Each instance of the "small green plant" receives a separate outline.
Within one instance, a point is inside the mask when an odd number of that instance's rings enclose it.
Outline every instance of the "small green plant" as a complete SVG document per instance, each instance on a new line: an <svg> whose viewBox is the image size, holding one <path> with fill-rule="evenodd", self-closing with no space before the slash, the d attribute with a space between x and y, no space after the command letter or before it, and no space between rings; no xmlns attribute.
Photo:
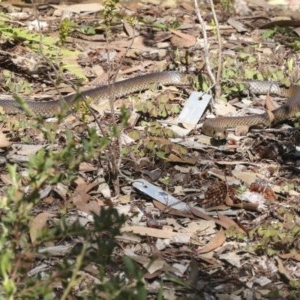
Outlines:
<svg viewBox="0 0 300 300"><path fill-rule="evenodd" d="M246 233L239 231L233 226L229 227L226 231L226 236L228 239L232 239L243 242L247 238Z"/></svg>
<svg viewBox="0 0 300 300"><path fill-rule="evenodd" d="M11 93L21 93L28 94L31 92L31 88L29 82L25 80L21 79L16 82L15 78L14 73L11 72L7 70L5 70L4 69L3 74L5 78L5 85Z"/></svg>
<svg viewBox="0 0 300 300"><path fill-rule="evenodd" d="M272 28L268 29L264 31L262 35L264 39L270 38L275 36L276 35L291 35L296 37L297 36L294 31L290 28L286 26L275 26Z"/></svg>
<svg viewBox="0 0 300 300"><path fill-rule="evenodd" d="M221 6L224 12L225 11L227 13L231 11L232 11L233 5L233 0L221 0L220 3Z"/></svg>
<svg viewBox="0 0 300 300"><path fill-rule="evenodd" d="M109 143L107 137L100 138L96 135L95 130L88 130L88 136L79 145L71 132L66 132L66 141L60 152L50 148L48 150L42 149L30 159L26 166L26 175L20 176L17 165L8 165L7 169L9 173L11 185L7 190L6 196L0 199L1 226L0 231L0 279L2 283L0 290L0 299L35 299L39 297L49 299L55 295L55 282L60 282L61 288L59 288L63 295L61 299L66 299L68 295L76 293L77 287L82 280L87 280L79 273L89 266L99 270L97 277L100 282L89 285L84 289L80 291L80 295L84 295L89 299L124 299L146 299L147 294L143 283L141 274L128 259L124 258L123 268L119 265L130 278L134 278L135 283L128 288L126 281L126 276L122 279L117 276L107 278L105 270L114 264L112 253L116 245L115 237L120 234L120 229L125 220L125 216L121 216L112 208L102 209L99 215L93 214L93 227L88 229L76 222L70 223L67 219L64 210L57 214L57 221L53 222L50 227L46 226L38 233L36 241L30 241L28 234L31 230L30 225L35 217L32 213L32 209L37 206L40 200L40 192L45 185L54 185L61 183L70 187L77 176L77 170L80 162L95 159L102 155ZM73 249L66 258L48 268L46 278L42 279L39 275L27 277L28 267L34 263L38 250L50 243L59 243L75 239L84 241L75 245ZM24 192L23 183L26 183L26 192Z"/></svg>
<svg viewBox="0 0 300 300"><path fill-rule="evenodd" d="M8 22L0 21L0 26L1 38L4 40L13 40L14 42L19 41L25 43L33 51L40 54L42 48L43 54L54 63L60 62L62 69L68 70L79 78L86 79L85 75L82 70L78 65L76 61L77 58L80 53L79 51L75 51L60 47L57 45L59 40L58 38L42 35L42 36L38 33L32 32L27 29L15 26L13 26ZM68 21L68 19L64 19L67 21L62 21L60 33L62 41L65 41L65 39L73 28L72 22Z"/></svg>
<svg viewBox="0 0 300 300"><path fill-rule="evenodd" d="M175 137L175 133L170 129L166 127L162 126L157 122L142 122L142 124L146 129L142 132L137 130L133 130L127 134L138 143L123 148L122 153L126 156L133 153L136 157L141 158L147 155L152 155L156 158L166 160L172 153L179 157L187 154L187 149L180 145L170 142L168 138Z"/></svg>
<svg viewBox="0 0 300 300"><path fill-rule="evenodd" d="M175 115L179 113L181 108L179 104L177 103L170 103L170 99L174 98L171 93L167 93L160 96L154 101L147 101L136 105L136 107L137 111L142 112L142 113L148 115L146 116L157 118L157 117L166 118L166 117Z"/></svg>
<svg viewBox="0 0 300 300"><path fill-rule="evenodd" d="M273 223L266 223L262 224L258 227L250 232L250 238L254 240L254 242L249 249L256 252L261 254L265 253L270 256L275 255L279 253L284 253L294 251L299 251L300 249L299 236L300 238L300 226L292 221L281 223L282 222Z"/></svg>
<svg viewBox="0 0 300 300"><path fill-rule="evenodd" d="M155 22L150 25L153 26L155 28L166 31L170 29L174 29L178 28L181 24L178 20L173 20L175 21L171 21L167 23L163 22Z"/></svg>
<svg viewBox="0 0 300 300"><path fill-rule="evenodd" d="M61 44L64 45L66 41L67 38L70 34L77 26L76 24L69 19L68 18L64 18L60 23L59 32L59 36Z"/></svg>
<svg viewBox="0 0 300 300"><path fill-rule="evenodd" d="M173 179L169 176L165 176L161 178L160 177L159 182L163 183L167 188L169 186L172 180Z"/></svg>
<svg viewBox="0 0 300 300"><path fill-rule="evenodd" d="M119 2L119 0L105 0L103 3L104 9L102 12L102 16L104 20L105 23L108 27L114 24L115 21L120 20L120 15L118 12L118 8L117 6Z"/></svg>

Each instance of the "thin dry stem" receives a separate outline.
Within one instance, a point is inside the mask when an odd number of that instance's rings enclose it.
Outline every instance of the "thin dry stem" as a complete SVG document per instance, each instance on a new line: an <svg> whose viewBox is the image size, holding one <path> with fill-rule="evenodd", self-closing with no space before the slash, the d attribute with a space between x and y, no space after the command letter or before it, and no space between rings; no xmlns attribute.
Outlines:
<svg viewBox="0 0 300 300"><path fill-rule="evenodd" d="M198 4L198 0L194 0L195 7L198 20L201 26L202 36L203 34L204 45L203 49L204 51L204 55L206 66L207 72L214 86L216 84L216 80L214 75L211 69L210 60L209 49L209 45L206 32L206 25L201 15Z"/></svg>
<svg viewBox="0 0 300 300"><path fill-rule="evenodd" d="M220 86L222 67L222 43L221 38L219 25L215 10L213 1L211 0L210 1L211 9L214 21L216 28L217 37L218 43L218 67L216 80L215 85L216 83L215 88L216 97L217 99L220 97L221 93L221 86Z"/></svg>
<svg viewBox="0 0 300 300"><path fill-rule="evenodd" d="M118 176L122 159L120 146L122 142L119 135L116 142L115 140L113 147L113 151L111 151L110 158L108 164L110 171L113 176L112 180L113 182L115 193L115 197L119 195L120 191L119 176ZM116 125L115 113L114 108L115 97L113 93L111 93L112 90L116 81L116 79L119 73L123 62L128 52L132 46L134 40L134 36L133 36L130 43L126 49L124 54L121 59L114 77L110 82L112 68L111 67L112 65L110 59L109 50L109 42L106 38L107 49L106 54L107 52L107 57L109 68L108 73L108 77L109 95L109 100L111 112L112 116L113 124Z"/></svg>

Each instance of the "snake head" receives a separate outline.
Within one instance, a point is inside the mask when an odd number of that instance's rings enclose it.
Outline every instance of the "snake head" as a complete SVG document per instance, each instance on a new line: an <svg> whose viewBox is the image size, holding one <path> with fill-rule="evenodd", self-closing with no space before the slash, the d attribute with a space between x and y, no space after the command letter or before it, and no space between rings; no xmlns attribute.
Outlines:
<svg viewBox="0 0 300 300"><path fill-rule="evenodd" d="M207 119L203 124L202 128L202 132L206 135L211 137L216 140L220 141L221 140L225 140L227 137L227 129L225 128L220 127L222 126L216 127L216 125L214 123L213 119Z"/></svg>
<svg viewBox="0 0 300 300"><path fill-rule="evenodd" d="M213 138L219 141L221 140L225 140L227 137L227 130L225 129L220 129L216 130L213 130L212 137Z"/></svg>

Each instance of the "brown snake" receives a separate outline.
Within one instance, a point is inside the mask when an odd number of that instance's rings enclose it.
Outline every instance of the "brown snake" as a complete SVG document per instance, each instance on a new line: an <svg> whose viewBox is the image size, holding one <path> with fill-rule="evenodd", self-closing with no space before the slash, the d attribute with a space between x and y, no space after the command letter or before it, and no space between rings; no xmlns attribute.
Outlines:
<svg viewBox="0 0 300 300"><path fill-rule="evenodd" d="M160 72L143 75L128 79L116 82L114 84L102 86L86 90L79 93L74 93L58 99L49 101L36 101L30 100L26 102L31 111L35 114L47 117L53 116L61 112L65 106L70 111L74 106L76 101L83 97L89 97L92 103L97 105L104 101L112 99L114 100L132 93L148 89L151 84L173 85L177 86L190 85L191 81L191 77L190 75L174 71L170 71L168 72ZM17 114L23 111L21 106L16 101L7 99L0 99L0 107L4 113L11 114Z"/></svg>
<svg viewBox="0 0 300 300"><path fill-rule="evenodd" d="M212 119L207 119L203 124L202 129L203 133L214 138L219 140L226 139L227 135L227 130L230 128L234 128L239 126L258 127L269 127L278 123L282 122L295 116L297 112L300 112L300 87L296 86L292 86L288 88L284 87L280 87L279 83L274 83L266 81L248 81L249 91L255 94L274 94L282 96L289 97L288 101L276 109L271 112L267 112L262 114L253 114L248 116L226 117L219 117Z"/></svg>
<svg viewBox="0 0 300 300"><path fill-rule="evenodd" d="M191 82L191 75L173 71L168 72L160 72L139 76L114 83L113 85L107 85L94 88L79 93L74 93L58 99L50 101L34 101L30 100L26 102L31 111L36 114L46 117L53 116L61 112L65 106L68 111L72 109L78 98L87 97L91 98L92 103L97 105L106 100L117 99L126 95L149 88L150 84L157 83L167 85L189 85ZM203 133L216 139L225 139L227 135L227 129L245 125L250 127L255 126L261 126L268 127L277 123L281 122L294 116L300 111L300 87L294 86L287 88L280 87L278 83L273 83L266 81L248 81L249 91L256 94L275 94L290 97L288 101L284 104L270 113L258 114L248 116L230 117L220 117L213 119L207 119L203 124L202 129ZM0 107L4 113L11 114L16 114L23 111L21 106L15 101L7 99L0 99Z"/></svg>

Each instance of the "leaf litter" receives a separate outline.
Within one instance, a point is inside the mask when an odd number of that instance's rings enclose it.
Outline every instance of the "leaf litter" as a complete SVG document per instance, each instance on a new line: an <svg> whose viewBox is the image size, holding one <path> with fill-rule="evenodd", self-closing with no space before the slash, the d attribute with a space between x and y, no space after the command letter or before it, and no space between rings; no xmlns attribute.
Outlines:
<svg viewBox="0 0 300 300"><path fill-rule="evenodd" d="M297 160L289 159L274 148L284 148L289 153L296 153L297 131L288 129L278 133L266 131L250 132L247 137L232 137L231 144L213 145L209 139L201 134L198 122L210 99L203 106L196 101L188 110L194 115L185 114L191 89L185 91L176 88L174 101L180 103L182 111L177 120L180 129L171 126L178 135L169 137L164 129L169 128L173 115L165 118L138 113L131 127L126 128L128 153L120 156L122 172L124 179L118 195L109 180L108 162L88 161L80 163L77 176L70 187L58 184L48 189L33 212L35 216L30 226L30 237L33 244L38 240L40 232L47 229L59 216L58 212L64 209L71 224L78 220L89 227L92 223L92 213L99 214L104 207L113 205L128 217L118 238L120 257L126 255L143 267L146 288L158 291L158 282L167 275L174 275L195 288L204 298L233 299L269 299L268 294L276 292L284 298L291 299L289 281L300 281L299 236L288 230L299 224L299 185ZM190 71L204 64L199 29L191 4L171 2L161 8L151 1L121 3L131 15L139 16L144 22L135 27L126 22L114 28L114 39L107 44L105 37L95 41L88 35L78 35L75 30L67 37L65 45L57 47L59 18L68 11L73 21L91 26L97 12L103 9L101 4L52 5L44 4L50 11L43 15L44 55L50 56L58 71L61 63L70 83L77 84L80 77L84 87L91 86L94 78L106 72L110 72L106 79L118 70L118 62L123 61L118 75L127 77L178 66L183 69L184 59L188 55ZM299 74L295 67L292 71L284 62L297 59L296 53L283 42L278 48L278 39L285 40L280 34L263 39L264 32L254 28L269 28L282 23L257 16L266 14L266 8L256 4L252 6L246 4L242 11L251 16L234 15L228 20L225 11L217 7L223 44L224 65L223 80L230 86L230 81L251 78L283 79L280 70L284 69L284 76L292 83ZM11 80L22 89L22 75L26 74L31 90L38 95L49 93L55 95L67 87L64 82L53 83L54 74L46 75L49 65L38 58L39 35L32 32L42 25L25 24L32 14L16 16L13 11L20 8L26 12L27 7L4 4L1 10L11 9L11 22L18 22L13 37L3 22L3 38L11 38L13 42L0 42L6 58L5 64L0 60L0 67L10 71L0 88L8 94L7 83ZM48 143L34 132L27 136L27 126L14 127L8 121L3 123L1 136L1 151L8 151L7 160L18 164L22 175L22 188L26 189L28 177L23 163ZM233 87L226 104L222 102L213 107L218 115L245 108L246 104L236 104L235 88ZM75 244L75 240L63 245L52 245L41 250L49 253L53 258L66 257ZM88 116L82 126L80 118L71 121L75 137L79 144L86 129L94 126L92 116ZM165 279L164 295L168 295L168 290L180 297L195 296L193 289L187 289L188 293ZM55 149L62 150L65 144L67 130L63 123L55 132ZM32 266L28 273L40 273L50 269L50 264L33 259ZM213 26L207 26L212 56L217 51L217 42ZM110 105L95 110L103 114L101 121L106 127L111 123ZM146 101L141 93L138 101L131 95L125 103L132 110L136 102ZM264 99L268 110L275 108L270 95ZM12 184L3 170L0 177L4 185ZM148 93L152 101L160 92L152 88ZM210 19L210 10L204 5L203 9L207 23ZM134 129L141 135L133 140L128 133ZM248 106L263 109L261 103L248 102ZM47 24L57 25L53 32L47 33ZM151 127L150 121L158 121L161 127ZM248 130L240 130L239 134L245 134ZM258 45L255 53L253 45ZM207 75L202 74L207 83ZM112 151L120 151L116 146ZM289 225L286 218L292 219ZM100 65L100 70L93 67Z"/></svg>

